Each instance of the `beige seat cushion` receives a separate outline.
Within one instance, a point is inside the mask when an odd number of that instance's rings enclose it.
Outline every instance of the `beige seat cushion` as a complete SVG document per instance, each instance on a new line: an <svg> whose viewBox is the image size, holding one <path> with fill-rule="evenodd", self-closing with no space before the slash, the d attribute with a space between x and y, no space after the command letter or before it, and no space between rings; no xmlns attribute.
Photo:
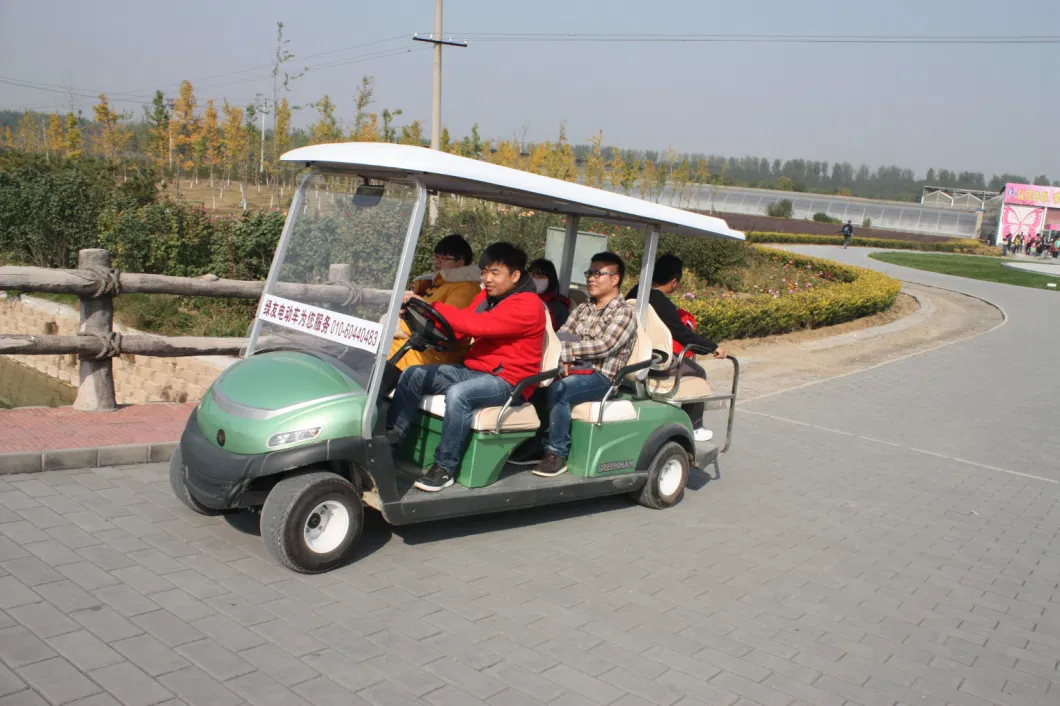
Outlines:
<svg viewBox="0 0 1060 706"><path fill-rule="evenodd" d="M683 377L677 392L670 400L677 401L695 400L710 396L711 390L708 383L705 379L697 377ZM653 395L669 393L673 389L676 377L659 378L649 377L647 381L647 390Z"/></svg>
<svg viewBox="0 0 1060 706"><path fill-rule="evenodd" d="M500 431L525 431L539 429L540 423L535 409L531 403L510 407L505 415ZM502 409L502 406L480 408L474 412L471 428L476 431L494 431L496 424L497 418ZM420 406L421 410L435 417L444 418L446 406L444 395L427 395L422 398Z"/></svg>
<svg viewBox="0 0 1060 706"><path fill-rule="evenodd" d="M637 411L630 400L613 400L606 403L603 422L634 421L638 419ZM595 423L598 417L601 403L597 402L586 402L573 406L571 412L572 420Z"/></svg>

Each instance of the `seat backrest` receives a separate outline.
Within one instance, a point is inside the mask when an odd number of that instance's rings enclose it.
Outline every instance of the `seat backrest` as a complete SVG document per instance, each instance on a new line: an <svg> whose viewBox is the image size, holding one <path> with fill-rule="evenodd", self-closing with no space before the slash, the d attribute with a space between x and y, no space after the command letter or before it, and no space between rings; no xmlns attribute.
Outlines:
<svg viewBox="0 0 1060 706"><path fill-rule="evenodd" d="M635 336L636 336L635 342L626 365L631 365L637 363L651 360L652 356L652 341L644 330L638 326ZM626 380L632 382L646 379L648 375L649 370L646 368L626 375Z"/></svg>
<svg viewBox="0 0 1060 706"><path fill-rule="evenodd" d="M551 370L559 366L559 362L561 350L561 343L552 326L551 319L546 306L546 311L544 333L543 358L542 360L541 371ZM548 380L540 383L540 387L547 387L552 381Z"/></svg>
<svg viewBox="0 0 1060 706"><path fill-rule="evenodd" d="M668 369L674 357L673 350L673 337L669 329L655 311L650 304L647 308L647 317L645 329L652 348L666 355L664 366Z"/></svg>
<svg viewBox="0 0 1060 706"><path fill-rule="evenodd" d="M567 295L572 304L572 308L589 301L589 296L587 291L571 286Z"/></svg>

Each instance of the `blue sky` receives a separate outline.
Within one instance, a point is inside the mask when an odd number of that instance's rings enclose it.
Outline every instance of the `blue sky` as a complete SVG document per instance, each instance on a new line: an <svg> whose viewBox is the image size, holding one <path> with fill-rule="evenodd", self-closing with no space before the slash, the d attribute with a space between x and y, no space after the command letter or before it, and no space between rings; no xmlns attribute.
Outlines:
<svg viewBox="0 0 1060 706"><path fill-rule="evenodd" d="M476 121L485 137L521 135L525 125L529 140L553 139L562 120L576 143L603 128L606 143L639 148L838 161L909 166L922 173L930 166L960 170L1060 175L1056 146L1060 97L1052 85L1059 45L758 44L742 43L550 43L472 42L470 48L446 50L443 123L458 137ZM267 0L184 0L178 3L104 0L89 7L84 2L0 0L0 76L128 98L117 106L135 111L157 86L173 93L181 78L192 80L201 103L210 97L244 103L272 86L262 69L211 79L206 78L268 64L274 51L275 21L284 21L292 53L302 56L391 40L306 60L310 64L361 57L380 51L425 48L409 39L412 33L432 30L434 0L274 2ZM445 33L459 39L469 33L539 32L854 35L1014 36L1048 34L1060 26L1060 2L1024 4L1009 16L1001 3L983 1L747 0L732 3L709 0L488 2L481 0L446 0ZM376 77L376 108L402 108L404 120L431 118L431 51L413 51L310 72L293 86L291 101L306 104L329 92L347 121L352 121L354 89L363 73ZM0 108L66 109L67 95L0 84ZM313 111L305 110L295 122L310 123ZM93 100L74 97L87 114Z"/></svg>

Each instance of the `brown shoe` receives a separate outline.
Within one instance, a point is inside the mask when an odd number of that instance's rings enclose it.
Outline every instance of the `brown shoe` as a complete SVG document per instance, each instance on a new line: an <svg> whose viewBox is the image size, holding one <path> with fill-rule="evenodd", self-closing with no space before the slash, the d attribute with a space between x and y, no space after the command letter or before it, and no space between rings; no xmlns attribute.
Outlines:
<svg viewBox="0 0 1060 706"><path fill-rule="evenodd" d="M567 459L550 451L545 454L544 459L532 470L532 474L543 477L555 477L567 471Z"/></svg>

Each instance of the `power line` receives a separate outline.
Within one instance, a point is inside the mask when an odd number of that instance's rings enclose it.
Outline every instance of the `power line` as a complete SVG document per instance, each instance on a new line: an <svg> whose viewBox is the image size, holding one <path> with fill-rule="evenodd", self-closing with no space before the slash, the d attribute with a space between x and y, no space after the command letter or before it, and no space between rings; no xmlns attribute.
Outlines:
<svg viewBox="0 0 1060 706"><path fill-rule="evenodd" d="M918 44L941 45L961 44L968 45L1027 45L1060 43L1060 36L1052 35L1013 36L913 35L801 35L779 34L672 34L650 33L460 33L477 42L506 43L537 43L544 42L567 43L608 43L613 42L670 43L793 43L816 44L892 44L913 45Z"/></svg>

